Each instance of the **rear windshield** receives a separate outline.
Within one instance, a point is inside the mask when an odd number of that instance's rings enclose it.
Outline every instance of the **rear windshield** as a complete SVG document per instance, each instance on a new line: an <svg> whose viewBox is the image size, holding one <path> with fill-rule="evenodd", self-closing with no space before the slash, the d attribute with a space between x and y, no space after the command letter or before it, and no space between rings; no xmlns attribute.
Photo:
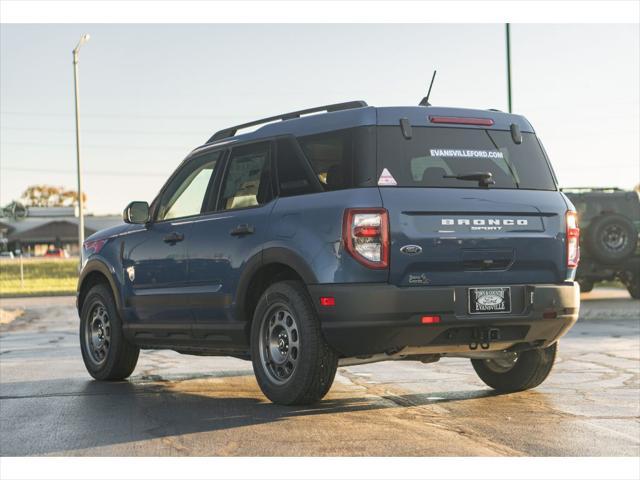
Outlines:
<svg viewBox="0 0 640 480"><path fill-rule="evenodd" d="M482 188L478 179L464 179L455 177L491 173L494 183L488 188L513 189L556 190L556 186L550 169L535 135L531 133L522 133L523 140L521 144L516 144L512 139L511 132L479 129L442 127L413 127L411 139L404 138L400 127L387 126L378 128L378 167L379 175L385 167L400 187L431 187Z"/></svg>

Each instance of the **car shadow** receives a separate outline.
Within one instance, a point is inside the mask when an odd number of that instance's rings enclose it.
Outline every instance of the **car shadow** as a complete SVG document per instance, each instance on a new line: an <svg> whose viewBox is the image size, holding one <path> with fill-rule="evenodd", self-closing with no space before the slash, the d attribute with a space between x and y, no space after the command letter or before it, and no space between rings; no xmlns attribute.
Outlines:
<svg viewBox="0 0 640 480"><path fill-rule="evenodd" d="M2 405L3 433L0 442L0 456L54 455L91 448L90 455L100 455L100 447L189 434L209 432L280 422L290 418L421 406L438 403L456 402L496 396L495 392L488 390L433 392L426 394L386 395L356 395L341 388L313 406L283 406L272 404L260 393L252 376L230 371L228 375L205 375L185 376L175 380L140 380L117 382L102 382L78 380L68 382L60 381L20 382L3 384L0 399ZM105 455L112 455L111 449L105 449Z"/></svg>

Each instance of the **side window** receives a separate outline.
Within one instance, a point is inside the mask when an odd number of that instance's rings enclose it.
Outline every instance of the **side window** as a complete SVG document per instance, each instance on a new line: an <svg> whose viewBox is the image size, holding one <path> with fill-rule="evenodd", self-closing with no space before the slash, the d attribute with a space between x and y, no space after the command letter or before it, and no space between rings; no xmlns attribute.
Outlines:
<svg viewBox="0 0 640 480"><path fill-rule="evenodd" d="M280 138L277 142L277 173L279 185L279 193L281 197L293 196L319 192L318 183L313 177L313 172L309 167L307 160L303 157L293 139L289 138Z"/></svg>
<svg viewBox="0 0 640 480"><path fill-rule="evenodd" d="M329 191L353 188L353 161L352 134L351 130L343 130L298 138L299 142L305 154L309 160L324 189Z"/></svg>
<svg viewBox="0 0 640 480"><path fill-rule="evenodd" d="M214 152L195 158L187 163L169 185L162 197L156 218L157 221L167 220L191 216L200 214L206 194L220 156L222 152Z"/></svg>
<svg viewBox="0 0 640 480"><path fill-rule="evenodd" d="M256 144L234 148L229 159L227 170L222 190L220 209L225 210L251 207L261 205L270 201L273 197L270 167L270 142Z"/></svg>

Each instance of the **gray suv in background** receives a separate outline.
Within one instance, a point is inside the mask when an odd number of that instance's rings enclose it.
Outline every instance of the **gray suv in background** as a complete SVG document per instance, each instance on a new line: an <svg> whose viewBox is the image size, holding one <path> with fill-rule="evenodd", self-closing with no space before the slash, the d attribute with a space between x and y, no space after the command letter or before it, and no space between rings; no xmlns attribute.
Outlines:
<svg viewBox="0 0 640 480"><path fill-rule="evenodd" d="M577 209L581 228L581 261L576 276L583 292L590 292L596 282L618 280L624 283L633 298L640 299L640 244L638 240L640 229L640 194L635 191L626 191L615 188L570 188L562 190L571 200Z"/></svg>

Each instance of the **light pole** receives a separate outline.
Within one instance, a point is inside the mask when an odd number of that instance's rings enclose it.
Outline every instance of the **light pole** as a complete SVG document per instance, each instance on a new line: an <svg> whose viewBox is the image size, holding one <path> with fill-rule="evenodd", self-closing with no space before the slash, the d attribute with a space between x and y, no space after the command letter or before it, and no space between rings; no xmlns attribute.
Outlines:
<svg viewBox="0 0 640 480"><path fill-rule="evenodd" d="M510 114L512 111L512 97L511 74L511 59L510 36L510 24L506 22L506 46L507 68L507 77L508 99L508 110Z"/></svg>
<svg viewBox="0 0 640 480"><path fill-rule="evenodd" d="M79 215L79 224L78 239L79 249L80 269L82 266L82 249L84 241L84 222L83 207L84 207L82 187L81 166L80 143L79 110L79 92L78 69L78 56L80 48L84 43L88 42L90 38L90 34L84 34L80 39L73 51L74 87L75 109L76 135L77 179L77 192Z"/></svg>

